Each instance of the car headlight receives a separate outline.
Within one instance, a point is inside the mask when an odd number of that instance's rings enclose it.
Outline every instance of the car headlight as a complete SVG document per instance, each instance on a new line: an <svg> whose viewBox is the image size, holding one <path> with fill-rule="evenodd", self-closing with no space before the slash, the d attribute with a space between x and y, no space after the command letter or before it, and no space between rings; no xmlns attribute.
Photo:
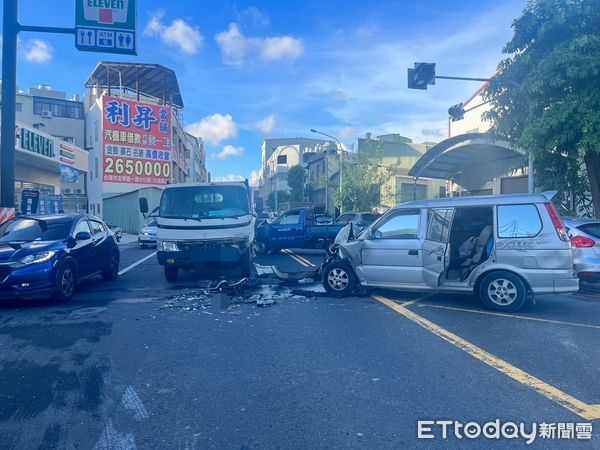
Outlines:
<svg viewBox="0 0 600 450"><path fill-rule="evenodd" d="M179 244L175 241L169 241L163 240L158 243L158 248L162 250L163 251L180 251Z"/></svg>
<svg viewBox="0 0 600 450"><path fill-rule="evenodd" d="M26 265L36 263L40 263L48 261L54 256L56 252L52 251L45 251L47 252L42 252L37 254L31 255L29 255L21 259L20 262Z"/></svg>

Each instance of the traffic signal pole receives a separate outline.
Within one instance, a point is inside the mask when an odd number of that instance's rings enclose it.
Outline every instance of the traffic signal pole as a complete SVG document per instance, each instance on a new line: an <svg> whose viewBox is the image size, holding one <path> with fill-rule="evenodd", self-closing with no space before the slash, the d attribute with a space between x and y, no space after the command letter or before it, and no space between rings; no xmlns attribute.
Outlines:
<svg viewBox="0 0 600 450"><path fill-rule="evenodd" d="M67 28L20 25L18 21L18 0L3 0L3 29L2 52L2 103L1 108L0 141L0 207L6 207L11 208L15 206L15 156L16 132L16 81L17 59L17 35L21 31L67 34L75 34L75 28Z"/></svg>
<svg viewBox="0 0 600 450"><path fill-rule="evenodd" d="M3 31L2 54L2 94L0 140L0 206L14 208L15 198L15 125L16 91L16 66L18 23L18 0L4 0L3 7Z"/></svg>

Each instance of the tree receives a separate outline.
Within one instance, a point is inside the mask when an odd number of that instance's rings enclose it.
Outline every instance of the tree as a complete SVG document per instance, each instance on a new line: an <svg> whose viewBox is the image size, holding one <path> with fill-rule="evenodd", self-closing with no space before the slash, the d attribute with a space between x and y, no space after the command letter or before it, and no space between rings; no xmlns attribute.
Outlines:
<svg viewBox="0 0 600 450"><path fill-rule="evenodd" d="M270 192L268 196L268 204L271 210L274 211L283 203L290 202L291 197L289 192L285 191L277 191L277 201L278 205L276 205L276 199L275 192Z"/></svg>
<svg viewBox="0 0 600 450"><path fill-rule="evenodd" d="M344 153L343 167L342 190L338 189L335 196L335 205L338 207L342 206L344 211L356 210L357 211L369 211L374 207L380 205L380 197L381 187L387 176L384 169L379 164L381 159L377 151L373 154L365 152L361 153Z"/></svg>
<svg viewBox="0 0 600 450"><path fill-rule="evenodd" d="M595 215L600 214L600 9L598 0L529 0L521 16L513 22L514 36L502 51L510 56L499 63L497 74L483 92L493 107L484 117L492 122L492 133L527 151L533 156L537 184L544 188L556 188L564 193L571 192L580 204L585 202L586 193L591 193Z"/></svg>
<svg viewBox="0 0 600 450"><path fill-rule="evenodd" d="M288 184L291 190L291 201L304 201L304 186L305 182L306 172L303 166L299 165L295 165L290 168L288 172L287 177Z"/></svg>

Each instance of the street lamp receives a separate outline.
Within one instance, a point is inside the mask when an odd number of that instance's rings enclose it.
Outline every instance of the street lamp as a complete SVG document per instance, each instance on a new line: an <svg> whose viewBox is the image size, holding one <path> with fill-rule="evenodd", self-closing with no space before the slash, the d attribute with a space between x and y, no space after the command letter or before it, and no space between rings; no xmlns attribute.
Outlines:
<svg viewBox="0 0 600 450"><path fill-rule="evenodd" d="M339 175L340 181L340 215L343 211L343 183L342 185L343 177L343 147L340 141L336 137L319 131L314 129L310 129L311 132L325 136L335 140L339 146L340 152L340 177ZM327 154L326 157L327 159Z"/></svg>

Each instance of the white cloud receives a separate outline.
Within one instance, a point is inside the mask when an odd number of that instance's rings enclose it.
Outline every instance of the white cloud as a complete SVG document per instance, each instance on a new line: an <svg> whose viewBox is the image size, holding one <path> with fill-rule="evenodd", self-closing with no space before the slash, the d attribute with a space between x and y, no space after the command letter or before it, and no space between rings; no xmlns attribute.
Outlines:
<svg viewBox="0 0 600 450"><path fill-rule="evenodd" d="M238 22L242 23L246 23L253 26L257 27L262 28L266 27L270 25L270 20L268 16L265 12L254 6L251 6L238 11L236 15Z"/></svg>
<svg viewBox="0 0 600 450"><path fill-rule="evenodd" d="M215 145L226 139L237 136L238 132L238 127L230 114L222 115L217 113L206 117L197 122L191 124L186 127L186 131L195 136L200 137L206 142Z"/></svg>
<svg viewBox="0 0 600 450"><path fill-rule="evenodd" d="M216 177L212 180L217 181L243 181L247 178L250 186L255 187L259 185L259 170L253 170L249 177L244 177L240 175L230 174L223 176Z"/></svg>
<svg viewBox="0 0 600 450"><path fill-rule="evenodd" d="M250 175L249 180L249 185L253 187L255 187L259 185L260 175L258 170L253 170Z"/></svg>
<svg viewBox="0 0 600 450"><path fill-rule="evenodd" d="M339 131L340 136L347 139L356 137L357 133L358 135L358 131L356 128L345 126L346 127L342 127Z"/></svg>
<svg viewBox="0 0 600 450"><path fill-rule="evenodd" d="M236 23L231 23L228 30L219 33L215 35L215 39L221 51L223 60L226 64L240 66L245 62L247 58L258 57L262 62L266 63L278 61L285 61L292 62L299 58L304 52L304 45L301 39L290 36L281 36L262 38L253 38L244 36Z"/></svg>
<svg viewBox="0 0 600 450"><path fill-rule="evenodd" d="M54 50L50 43L44 40L38 39L33 39L24 42L23 45L24 56L27 61L32 63L41 64L46 64L50 62L53 58Z"/></svg>
<svg viewBox="0 0 600 450"><path fill-rule="evenodd" d="M240 157L238 156L243 156L245 150L241 147L237 147L230 145L225 145L219 153L215 153L211 154L211 159L225 159L231 156Z"/></svg>
<svg viewBox="0 0 600 450"><path fill-rule="evenodd" d="M271 114L256 123L255 128L259 131L264 134L270 134L274 131L276 123L275 115Z"/></svg>
<svg viewBox="0 0 600 450"><path fill-rule="evenodd" d="M218 181L216 182L223 181L244 181L245 178L239 175L229 174L229 175L217 177L214 178L214 181Z"/></svg>
<svg viewBox="0 0 600 450"><path fill-rule="evenodd" d="M189 54L193 54L197 53L203 42L203 37L198 28L189 24L182 19L178 18L173 20L170 25L165 25L162 21L162 14L158 14L151 17L144 30L144 36L153 37L158 37L168 45L179 48L184 53Z"/></svg>

